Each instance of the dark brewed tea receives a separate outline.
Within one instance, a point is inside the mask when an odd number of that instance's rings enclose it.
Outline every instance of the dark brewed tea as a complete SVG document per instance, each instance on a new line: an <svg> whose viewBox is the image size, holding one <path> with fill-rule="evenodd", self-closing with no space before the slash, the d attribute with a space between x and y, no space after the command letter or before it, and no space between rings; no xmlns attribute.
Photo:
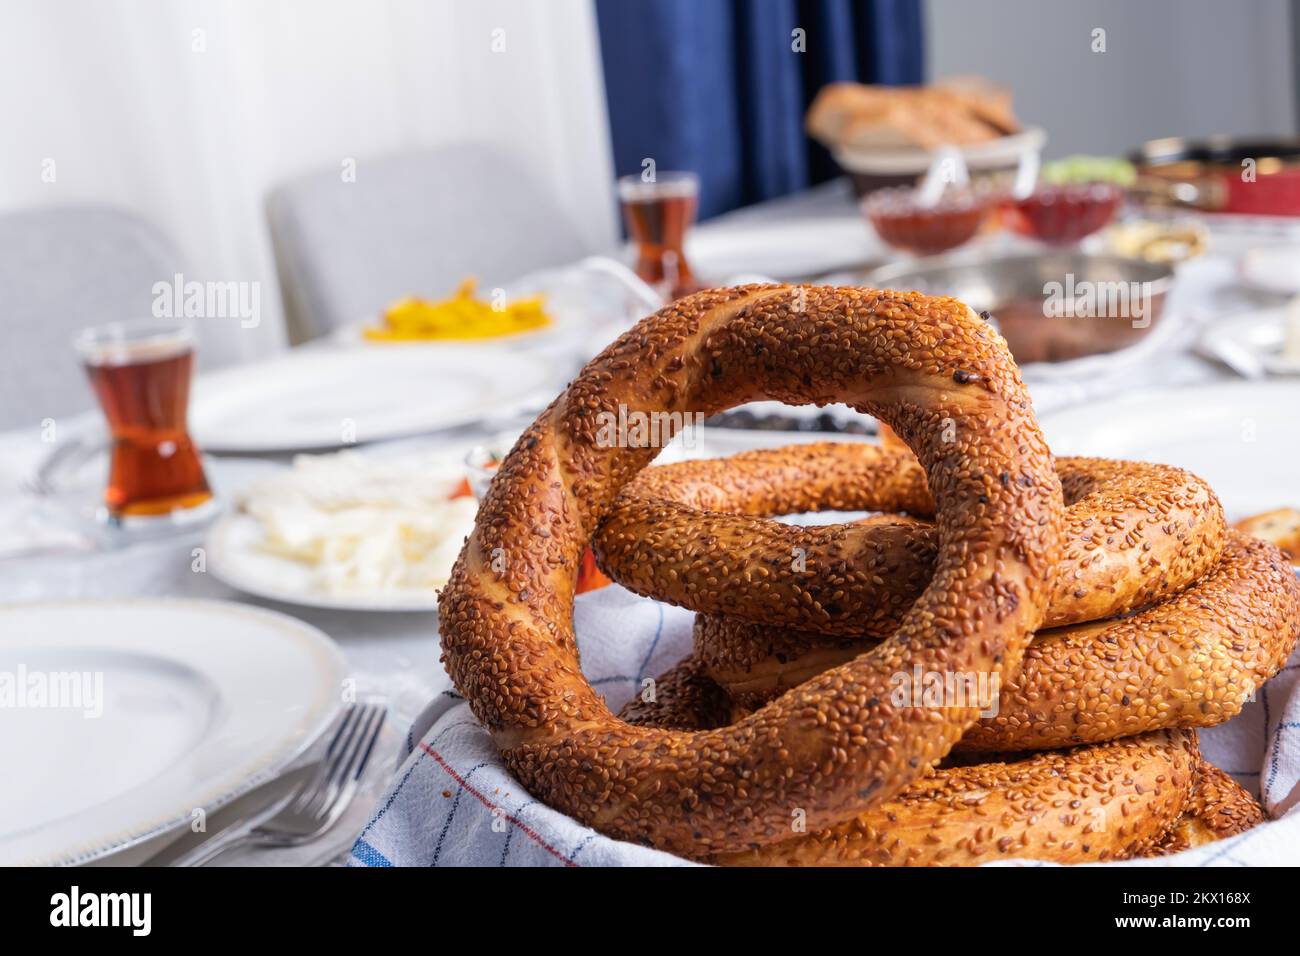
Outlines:
<svg viewBox="0 0 1300 956"><path fill-rule="evenodd" d="M635 269L638 276L670 297L675 298L701 288L685 256L684 244L687 231L696 219L698 200L698 182L692 174L664 173L656 181L646 182L636 175L619 180L619 193L628 234L637 247Z"/></svg>
<svg viewBox="0 0 1300 956"><path fill-rule="evenodd" d="M135 342L120 338L95 340L93 331L80 342L90 381L104 412L112 436L111 465L105 501L111 515L118 518L160 516L206 504L212 497L196 447L187 432L186 416L194 355L188 338L144 337Z"/></svg>

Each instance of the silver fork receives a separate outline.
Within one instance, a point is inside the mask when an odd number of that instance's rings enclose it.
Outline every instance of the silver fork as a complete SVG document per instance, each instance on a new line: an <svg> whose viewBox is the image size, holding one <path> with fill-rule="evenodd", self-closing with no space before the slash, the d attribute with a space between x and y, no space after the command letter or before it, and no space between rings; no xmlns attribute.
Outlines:
<svg viewBox="0 0 1300 956"><path fill-rule="evenodd" d="M231 841L216 841L197 850L182 863L186 866L200 865L237 846L254 845L283 847L304 844L320 836L336 823L354 798L375 743L386 719L387 709L384 704L367 703L351 706L346 712L321 762L321 771L303 784L273 816Z"/></svg>

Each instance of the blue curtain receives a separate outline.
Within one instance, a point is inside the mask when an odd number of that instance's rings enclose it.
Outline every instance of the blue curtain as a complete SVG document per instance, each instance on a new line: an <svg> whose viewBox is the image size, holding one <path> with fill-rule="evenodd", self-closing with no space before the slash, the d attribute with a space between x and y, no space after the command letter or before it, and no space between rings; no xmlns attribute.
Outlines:
<svg viewBox="0 0 1300 956"><path fill-rule="evenodd" d="M845 80L891 84L920 83L922 71L921 0L597 0L597 13L617 174L640 173L643 158L652 157L660 170L681 169L697 172L701 180L700 218L800 189L836 174L829 156L803 133L804 110L822 84ZM792 52L794 30L804 30L805 53Z"/></svg>

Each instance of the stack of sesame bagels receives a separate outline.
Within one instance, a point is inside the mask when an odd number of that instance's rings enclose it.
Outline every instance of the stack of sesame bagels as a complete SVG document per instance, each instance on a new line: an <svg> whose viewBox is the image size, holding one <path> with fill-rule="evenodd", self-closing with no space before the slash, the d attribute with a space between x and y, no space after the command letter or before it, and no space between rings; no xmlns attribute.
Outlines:
<svg viewBox="0 0 1300 956"><path fill-rule="evenodd" d="M971 863L1001 856L1030 856L1062 862L1115 859L1176 849L1235 832L1262 818L1252 797L1196 756L1192 730L1232 718L1292 652L1300 619L1295 576L1273 546L1226 529L1221 506L1206 483L1180 469L1150 464L1064 457L1055 461L1067 508L1063 551L1053 572L1045 617L1016 674L1004 673L998 684L944 680L951 675L898 674L900 699L929 693L940 706L957 691L981 695L984 712L953 750L960 764L938 769L891 804L840 827L717 859L744 863ZM910 451L871 444L817 443L647 469L630 484L594 538L596 556L611 577L638 593L697 610L694 652L624 709L625 720L662 726L714 727L768 703L810 677L862 654L889 632L928 580L934 548L933 507L920 466ZM854 524L799 527L770 520L773 515L826 510L879 512ZM1153 773L1164 780L1073 792L1065 780ZM1128 802L1119 826L1098 828L1110 798ZM1073 830L1057 815L1036 813L1028 806L1051 806L1053 797L1072 808ZM747 540L745 550L718 550L713 541Z"/></svg>
<svg viewBox="0 0 1300 956"><path fill-rule="evenodd" d="M953 299L851 288L763 285L700 292L645 319L595 358L522 436L499 469L439 604L444 664L515 774L535 796L605 833L703 861L736 864L965 864L1012 856L1079 863L1174 851L1237 831L1261 819L1254 799L1199 758L1195 729L1230 719L1289 655L1300 629L1300 592L1290 568L1274 547L1227 530L1217 498L1201 480L1172 467L1088 459L1051 459L1004 341L978 316ZM635 592L696 610L695 651L616 716L583 677L571 625L576 569L589 543L606 574ZM860 443L807 445L644 470L659 448L611 438L601 423L629 414L709 414L758 398L798 403L842 401L891 425L906 449ZM818 510L875 512L865 522L796 528L775 516Z"/></svg>

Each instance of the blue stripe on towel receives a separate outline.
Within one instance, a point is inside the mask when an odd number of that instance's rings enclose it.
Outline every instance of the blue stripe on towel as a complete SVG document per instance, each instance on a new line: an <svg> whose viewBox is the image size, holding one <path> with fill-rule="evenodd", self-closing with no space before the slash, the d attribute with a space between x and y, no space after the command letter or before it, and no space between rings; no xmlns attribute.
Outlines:
<svg viewBox="0 0 1300 956"><path fill-rule="evenodd" d="M639 685L662 636L665 619L664 604L657 602L658 620L654 637L638 669L637 684Z"/></svg>
<svg viewBox="0 0 1300 956"><path fill-rule="evenodd" d="M453 819L460 804L461 798L472 776L482 767L487 766L487 762L480 762L463 775L464 784L458 784L456 793L437 841L431 865L436 866L440 857L442 849Z"/></svg>
<svg viewBox="0 0 1300 956"><path fill-rule="evenodd" d="M353 856L366 866L373 867L392 867L391 861L370 844L359 838L355 843L351 851Z"/></svg>
<svg viewBox="0 0 1300 956"><path fill-rule="evenodd" d="M417 768L423 761L426 755L424 751L420 749L418 758L412 762L398 783L393 789L384 805L375 813L359 835L359 841L364 838L392 807L402 792L407 782ZM462 727L478 727L477 722L471 720L454 722L438 733L434 739L435 743L447 733L454 729Z"/></svg>
<svg viewBox="0 0 1300 956"><path fill-rule="evenodd" d="M600 835L593 830L576 846L568 856L568 862L575 862L578 855L588 845Z"/></svg>
<svg viewBox="0 0 1300 956"><path fill-rule="evenodd" d="M1280 767L1280 750L1282 734L1284 730L1300 729L1300 722L1281 722L1274 732L1272 753L1270 757L1270 771L1263 795L1267 796L1271 791Z"/></svg>

